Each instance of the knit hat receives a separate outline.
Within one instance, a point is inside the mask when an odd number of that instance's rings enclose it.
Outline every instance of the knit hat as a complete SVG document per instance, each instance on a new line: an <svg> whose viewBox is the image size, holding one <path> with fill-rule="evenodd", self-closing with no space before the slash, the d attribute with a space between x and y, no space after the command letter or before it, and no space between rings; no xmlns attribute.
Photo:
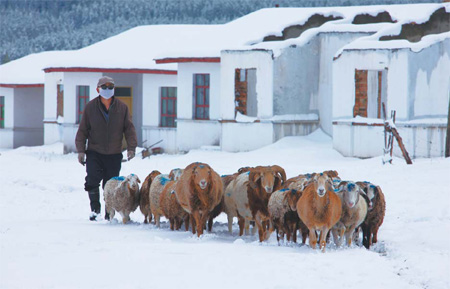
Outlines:
<svg viewBox="0 0 450 289"><path fill-rule="evenodd" d="M101 87L99 86L103 85L107 83L111 83L114 84L114 80L112 78L107 76L104 76L100 78L98 82L97 87Z"/></svg>

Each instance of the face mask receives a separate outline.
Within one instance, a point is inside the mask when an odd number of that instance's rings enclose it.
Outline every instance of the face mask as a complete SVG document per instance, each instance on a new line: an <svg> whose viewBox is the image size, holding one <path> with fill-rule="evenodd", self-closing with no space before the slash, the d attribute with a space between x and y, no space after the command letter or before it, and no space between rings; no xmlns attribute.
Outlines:
<svg viewBox="0 0 450 289"><path fill-rule="evenodd" d="M107 99L111 98L114 94L114 89L110 90L111 89L101 89L100 87L99 92L99 93L103 98Z"/></svg>

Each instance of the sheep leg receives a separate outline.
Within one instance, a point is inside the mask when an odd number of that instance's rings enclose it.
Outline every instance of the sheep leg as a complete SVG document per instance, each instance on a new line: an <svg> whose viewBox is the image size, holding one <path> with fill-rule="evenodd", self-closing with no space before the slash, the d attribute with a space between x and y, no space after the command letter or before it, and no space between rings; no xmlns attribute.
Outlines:
<svg viewBox="0 0 450 289"><path fill-rule="evenodd" d="M370 247L369 240L370 231L370 227L364 224L360 227L362 228L363 236L363 246L367 249L371 248Z"/></svg>
<svg viewBox="0 0 450 289"><path fill-rule="evenodd" d="M189 218L190 218L190 221L192 229L192 233L195 234L196 232L196 222L192 214L191 214Z"/></svg>
<svg viewBox="0 0 450 289"><path fill-rule="evenodd" d="M199 211L194 211L192 215L193 219L194 219L196 224L197 236L200 237L203 233L203 225L202 219L200 215Z"/></svg>
<svg viewBox="0 0 450 289"><path fill-rule="evenodd" d="M296 224L293 224L292 232L293 236L292 234L293 242L296 243L297 243L297 237L298 223L294 223Z"/></svg>
<svg viewBox="0 0 450 289"><path fill-rule="evenodd" d="M145 214L144 217L144 224L147 224L149 222L147 221L148 215Z"/></svg>
<svg viewBox="0 0 450 289"><path fill-rule="evenodd" d="M129 222L130 220L130 218L128 214L124 213L122 221L123 221L123 224L125 224Z"/></svg>
<svg viewBox="0 0 450 289"><path fill-rule="evenodd" d="M323 253L324 252L325 252L326 245L326 241L329 230L329 228L326 228L325 226L325 228L321 230L320 237L320 247Z"/></svg>
<svg viewBox="0 0 450 289"><path fill-rule="evenodd" d="M314 228L309 228L309 244L312 249L315 249L316 248L317 240L317 236Z"/></svg>
<svg viewBox="0 0 450 289"><path fill-rule="evenodd" d="M174 230L175 220L172 218L169 219L170 225L170 230L174 231L172 230Z"/></svg>
<svg viewBox="0 0 450 289"><path fill-rule="evenodd" d="M242 236L244 233L245 223L245 219L239 216L238 215L238 220L239 232L239 236ZM229 222L229 231L231 227ZM230 234L232 234L232 231L230 231Z"/></svg>
<svg viewBox="0 0 450 289"><path fill-rule="evenodd" d="M190 216L189 218L189 216L188 213L184 219L185 225L185 231L189 231Z"/></svg>
<svg viewBox="0 0 450 289"><path fill-rule="evenodd" d="M245 235L249 235L249 227L250 225L248 220L246 219L245 218L244 225L245 231Z"/></svg>
<svg viewBox="0 0 450 289"><path fill-rule="evenodd" d="M372 231L373 231L373 237L371 239L371 244L376 243L377 243L377 235L379 227L374 227Z"/></svg>
<svg viewBox="0 0 450 289"><path fill-rule="evenodd" d="M159 228L160 228L160 215L158 214L154 214L156 227Z"/></svg>
<svg viewBox="0 0 450 289"><path fill-rule="evenodd" d="M227 214L227 218L228 228L229 233L232 234L232 230L233 216L230 215L232 214Z"/></svg>

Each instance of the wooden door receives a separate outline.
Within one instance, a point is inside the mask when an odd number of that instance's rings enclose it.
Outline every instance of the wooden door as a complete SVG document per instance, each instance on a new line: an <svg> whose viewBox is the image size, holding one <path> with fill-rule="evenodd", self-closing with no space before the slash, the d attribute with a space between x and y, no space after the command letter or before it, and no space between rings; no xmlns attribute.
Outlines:
<svg viewBox="0 0 450 289"><path fill-rule="evenodd" d="M121 100L123 102L128 106L130 115L130 118L132 118L133 112L133 104L132 87L115 87L115 90L114 97ZM124 135L122 142L122 150L126 150L127 148L127 144Z"/></svg>

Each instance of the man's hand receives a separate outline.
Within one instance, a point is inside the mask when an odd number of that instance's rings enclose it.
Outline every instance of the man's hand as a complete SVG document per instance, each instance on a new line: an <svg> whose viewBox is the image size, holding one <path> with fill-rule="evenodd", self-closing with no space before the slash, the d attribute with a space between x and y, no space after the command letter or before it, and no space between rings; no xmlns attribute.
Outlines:
<svg viewBox="0 0 450 289"><path fill-rule="evenodd" d="M128 151L127 153L128 161L129 161L135 157L135 152L133 151Z"/></svg>
<svg viewBox="0 0 450 289"><path fill-rule="evenodd" d="M84 166L86 162L85 161L85 153L78 153L78 159L79 163L83 165Z"/></svg>

